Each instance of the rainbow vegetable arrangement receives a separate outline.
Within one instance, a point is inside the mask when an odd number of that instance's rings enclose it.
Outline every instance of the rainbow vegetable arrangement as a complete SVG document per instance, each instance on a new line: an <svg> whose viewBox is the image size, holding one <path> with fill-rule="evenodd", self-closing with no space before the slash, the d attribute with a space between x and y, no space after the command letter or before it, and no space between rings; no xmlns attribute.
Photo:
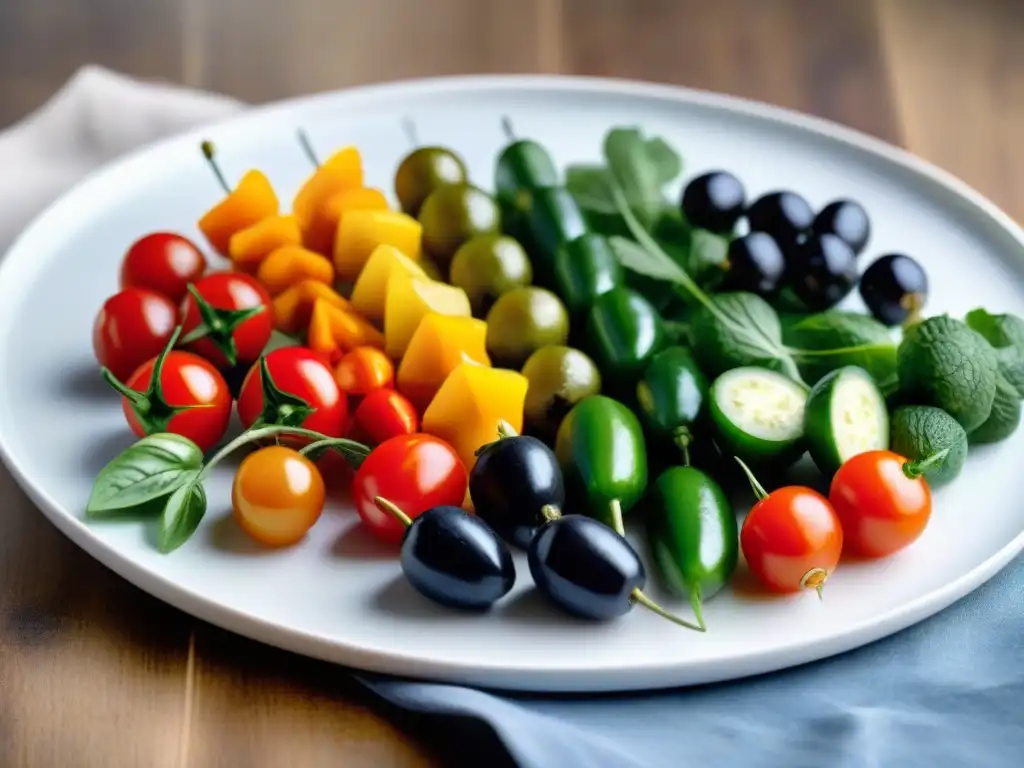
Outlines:
<svg viewBox="0 0 1024 768"><path fill-rule="evenodd" d="M860 269L871 230L867 212L853 200L839 199L816 212L798 193L780 189L750 201L739 178L723 170L688 178L677 204L663 190L683 173L682 159L665 141L616 127L604 138L604 162L559 170L539 142L517 139L506 121L509 142L496 159L493 195L473 183L459 155L441 146L418 147L400 162L393 183L400 211L365 180L358 148L345 146L321 162L300 134L314 169L286 212L269 180L257 169L228 184L208 143L201 148L226 194L197 223L220 267L183 235L157 231L134 242L122 261L121 291L107 300L95 320L94 349L104 377L118 393L137 441L98 475L85 513L96 520L133 511L159 518L159 548L168 553L188 541L207 509L204 480L214 465L236 450L250 450L235 471L231 503L238 526L266 547L294 546L318 520L331 483L348 482L362 526L392 546L409 581L427 598L457 608L484 610L507 594L517 578L511 548L525 549L533 582L553 603L578 616L607 620L641 605L684 627L704 631L703 604L729 582L742 559L768 591L821 590L843 556L888 557L914 543L929 524L932 488L956 479L971 445L1006 439L1019 425L1024 386L1024 320L977 309L961 319L923 315L929 288L924 269L910 256L886 253ZM646 568L623 532L632 517L643 523L658 582L692 608L692 622L664 609L645 595ZM822 474L828 492L786 482L788 468L808 452ZM749 483L756 500L740 525L722 483ZM836 308L856 287L870 315ZM245 431L224 444L233 404Z"/></svg>

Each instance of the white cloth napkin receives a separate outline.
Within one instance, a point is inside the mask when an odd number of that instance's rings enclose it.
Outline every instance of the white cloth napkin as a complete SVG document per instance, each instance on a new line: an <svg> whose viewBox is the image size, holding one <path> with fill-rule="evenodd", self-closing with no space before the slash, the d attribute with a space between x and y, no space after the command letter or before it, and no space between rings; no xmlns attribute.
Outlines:
<svg viewBox="0 0 1024 768"><path fill-rule="evenodd" d="M138 81L95 66L86 66L81 69L42 107L0 134L0 213L0 257L25 226L49 204L90 171L126 152L155 140L228 115L243 106L238 102L226 97L165 84Z"/></svg>

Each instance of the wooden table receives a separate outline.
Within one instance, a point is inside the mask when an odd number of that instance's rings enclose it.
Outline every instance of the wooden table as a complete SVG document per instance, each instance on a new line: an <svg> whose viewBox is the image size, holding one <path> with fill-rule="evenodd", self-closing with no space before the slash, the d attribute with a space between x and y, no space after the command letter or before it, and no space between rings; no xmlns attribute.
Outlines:
<svg viewBox="0 0 1024 768"><path fill-rule="evenodd" d="M1013 214L1024 215L1024 46L1024 7L1010 0L459 0L3 0L0 4L0 127L41 104L80 65L92 61L141 77L165 79L259 101L373 81L469 72L554 72L627 77L682 84L760 99L830 118L902 145L964 178ZM0 766L41 768L171 766L403 766L439 764L440 757L394 729L336 669L257 645L201 623L145 595L81 553L51 526L0 468Z"/></svg>

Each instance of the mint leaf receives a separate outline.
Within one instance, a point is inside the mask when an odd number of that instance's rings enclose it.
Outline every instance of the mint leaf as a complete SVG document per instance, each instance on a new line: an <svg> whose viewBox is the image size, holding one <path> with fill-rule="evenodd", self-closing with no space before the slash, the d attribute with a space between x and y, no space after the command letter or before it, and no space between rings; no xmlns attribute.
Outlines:
<svg viewBox="0 0 1024 768"><path fill-rule="evenodd" d="M861 367L868 372L884 392L894 391L897 385L897 346L888 328L870 316L837 310L832 310L804 317L783 325L783 338L808 382L813 383L831 371L850 365Z"/></svg>
<svg viewBox="0 0 1024 768"><path fill-rule="evenodd" d="M999 371L1018 393L1018 397L1024 398L1024 320L1012 314L992 315L981 307L968 313L965 318L966 324L985 338L996 352Z"/></svg>

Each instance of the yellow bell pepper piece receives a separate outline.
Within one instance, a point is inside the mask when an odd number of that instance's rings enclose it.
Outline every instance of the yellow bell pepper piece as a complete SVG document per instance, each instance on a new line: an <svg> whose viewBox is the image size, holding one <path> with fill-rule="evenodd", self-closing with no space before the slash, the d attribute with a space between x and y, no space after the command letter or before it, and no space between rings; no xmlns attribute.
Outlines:
<svg viewBox="0 0 1024 768"><path fill-rule="evenodd" d="M427 406L452 371L462 363L472 363L488 367L492 364L486 351L486 322L475 318L428 313L420 322L399 365L395 387L421 410Z"/></svg>
<svg viewBox="0 0 1024 768"><path fill-rule="evenodd" d="M388 244L397 248L410 258L418 259L421 247L422 225L415 219L403 213L386 210L351 210L346 212L338 226L334 249L334 263L339 280L355 280L376 247L381 244Z"/></svg>
<svg viewBox="0 0 1024 768"><path fill-rule="evenodd" d="M326 356L332 365L338 362L345 353L359 346L372 346L379 349L384 347L384 336L362 317L350 310L341 309L324 299L318 299L314 302L307 333L306 343L310 349Z"/></svg>
<svg viewBox="0 0 1024 768"><path fill-rule="evenodd" d="M468 297L463 289L420 277L398 273L388 282L384 326L386 342L386 353L395 360L400 359L405 353L409 343L423 318L431 312L445 315L472 316Z"/></svg>
<svg viewBox="0 0 1024 768"><path fill-rule="evenodd" d="M406 256L394 246L382 244L376 247L356 280L351 296L351 302L354 309L372 321L381 322L384 318L388 283L392 274L397 271L416 277L426 277L426 273L418 263Z"/></svg>
<svg viewBox="0 0 1024 768"><path fill-rule="evenodd" d="M318 253L296 245L285 245L272 252L260 265L256 275L257 280L264 285L273 297L295 284L307 279L331 285L334 279L334 269L330 261Z"/></svg>
<svg viewBox="0 0 1024 768"><path fill-rule="evenodd" d="M425 411L422 421L422 431L445 440L454 448L469 470L476 462L475 451L481 446L497 439L498 421L505 420L519 433L522 429L523 413L528 381L522 374L509 370L481 366L473 363L462 363L450 373Z"/></svg>
<svg viewBox="0 0 1024 768"><path fill-rule="evenodd" d="M198 227L211 245L220 255L228 256L231 237L237 232L249 228L267 217L276 216L279 212L279 201L273 188L266 176L258 170L252 170L245 174L234 189L217 204L203 215L198 222Z"/></svg>
<svg viewBox="0 0 1024 768"><path fill-rule="evenodd" d="M275 328L286 334L296 334L308 327L315 300L321 299L342 310L350 310L350 303L326 283L306 279L293 285L272 299Z"/></svg>
<svg viewBox="0 0 1024 768"><path fill-rule="evenodd" d="M302 233L302 241L305 247L327 256L331 254L338 222L329 203L340 194L363 185L363 169L361 156L355 146L347 146L339 150L326 160L306 181L294 198L292 207Z"/></svg>
<svg viewBox="0 0 1024 768"><path fill-rule="evenodd" d="M276 215L265 218L249 227L233 234L230 239L228 253L236 268L244 272L253 273L270 253L282 246L301 244L301 233L294 215Z"/></svg>

